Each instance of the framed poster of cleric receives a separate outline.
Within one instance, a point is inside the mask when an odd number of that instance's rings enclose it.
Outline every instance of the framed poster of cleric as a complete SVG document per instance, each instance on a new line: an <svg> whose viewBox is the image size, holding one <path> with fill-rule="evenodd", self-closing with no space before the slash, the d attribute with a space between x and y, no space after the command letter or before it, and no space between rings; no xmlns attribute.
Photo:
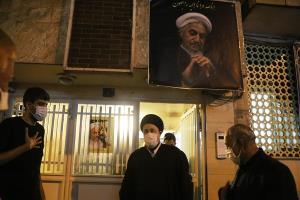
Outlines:
<svg viewBox="0 0 300 200"><path fill-rule="evenodd" d="M112 153L113 149L112 150L113 138L113 120L102 116L103 117L98 116L100 117L91 117L90 121L89 130L89 153Z"/></svg>
<svg viewBox="0 0 300 200"><path fill-rule="evenodd" d="M148 84L190 89L227 90L243 90L242 68L243 52L243 37L240 12L240 3L236 2L218 1L188 0L152 0L150 3L150 22L149 61Z"/></svg>

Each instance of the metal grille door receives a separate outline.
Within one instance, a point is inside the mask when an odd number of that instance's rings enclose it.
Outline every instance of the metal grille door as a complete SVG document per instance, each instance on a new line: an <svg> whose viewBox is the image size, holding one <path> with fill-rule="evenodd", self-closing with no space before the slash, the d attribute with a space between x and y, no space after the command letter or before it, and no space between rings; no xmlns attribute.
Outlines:
<svg viewBox="0 0 300 200"><path fill-rule="evenodd" d="M118 175L125 174L126 164L133 147L133 143L134 105L116 105L94 104L78 104L76 117L75 140L73 155L73 169L72 171L73 175Z"/></svg>

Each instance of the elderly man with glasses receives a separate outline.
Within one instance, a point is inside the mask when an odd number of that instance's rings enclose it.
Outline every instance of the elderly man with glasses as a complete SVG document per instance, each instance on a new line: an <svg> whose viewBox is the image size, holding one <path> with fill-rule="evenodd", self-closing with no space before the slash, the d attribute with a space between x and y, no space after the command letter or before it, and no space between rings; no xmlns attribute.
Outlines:
<svg viewBox="0 0 300 200"><path fill-rule="evenodd" d="M241 124L236 124L228 129L225 139L225 143L228 149L228 154L230 159L239 166L234 179L231 183L228 182L225 186L219 189L219 199L222 200L298 200L295 182L291 172L287 166L275 159L267 155L261 148L257 147L255 140L256 137L253 131L248 126Z"/></svg>

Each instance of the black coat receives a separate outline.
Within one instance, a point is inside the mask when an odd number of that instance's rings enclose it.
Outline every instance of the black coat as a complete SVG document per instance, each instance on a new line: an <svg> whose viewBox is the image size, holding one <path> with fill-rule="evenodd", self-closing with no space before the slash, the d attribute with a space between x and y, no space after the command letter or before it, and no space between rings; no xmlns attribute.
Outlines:
<svg viewBox="0 0 300 200"><path fill-rule="evenodd" d="M25 128L28 128L28 133L30 137L34 136L38 131L38 136L42 138L42 143L38 145L41 148L34 148L29 151L25 152L9 162L4 164L0 166L0 197L5 200L17 200L21 199L36 200L41 200L40 183L40 169L43 153L44 144L43 140L44 136L44 130L43 126L38 123L36 125L32 126L28 124L20 117L13 117L4 120L0 124L0 153L5 152L13 149L25 143Z"/></svg>
<svg viewBox="0 0 300 200"><path fill-rule="evenodd" d="M236 180L232 186L227 197L228 200L298 200L296 187L294 179L292 174L287 166L265 154L263 150L259 149L257 153L244 165L240 166L239 170L237 172L236 176Z"/></svg>
<svg viewBox="0 0 300 200"><path fill-rule="evenodd" d="M139 149L132 153L128 161L127 168L120 191L120 199L123 200L192 200L193 196L193 191L191 177L189 174L189 168L187 159L184 153L176 147L162 144L153 158L145 147Z"/></svg>

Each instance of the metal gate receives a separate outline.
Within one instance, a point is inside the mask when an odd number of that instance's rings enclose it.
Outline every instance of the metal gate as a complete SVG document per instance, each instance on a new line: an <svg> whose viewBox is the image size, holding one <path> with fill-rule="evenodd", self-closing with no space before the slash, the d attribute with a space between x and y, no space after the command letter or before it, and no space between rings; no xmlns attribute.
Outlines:
<svg viewBox="0 0 300 200"><path fill-rule="evenodd" d="M114 104L100 101L96 102L84 102L66 101L54 99L48 104L48 114L45 120L41 124L45 127L44 150L44 154L41 167L43 185L48 199L52 200L65 199L82 199L88 197L93 189L98 193L102 190L107 190L108 186L114 193L106 192L101 194L101 199L117 199L119 187L124 173L129 155L136 146L136 138L135 122L137 118L136 110L134 104ZM23 105L21 98L15 98L11 112L11 116L18 116L22 115ZM91 198L98 198L95 195Z"/></svg>

